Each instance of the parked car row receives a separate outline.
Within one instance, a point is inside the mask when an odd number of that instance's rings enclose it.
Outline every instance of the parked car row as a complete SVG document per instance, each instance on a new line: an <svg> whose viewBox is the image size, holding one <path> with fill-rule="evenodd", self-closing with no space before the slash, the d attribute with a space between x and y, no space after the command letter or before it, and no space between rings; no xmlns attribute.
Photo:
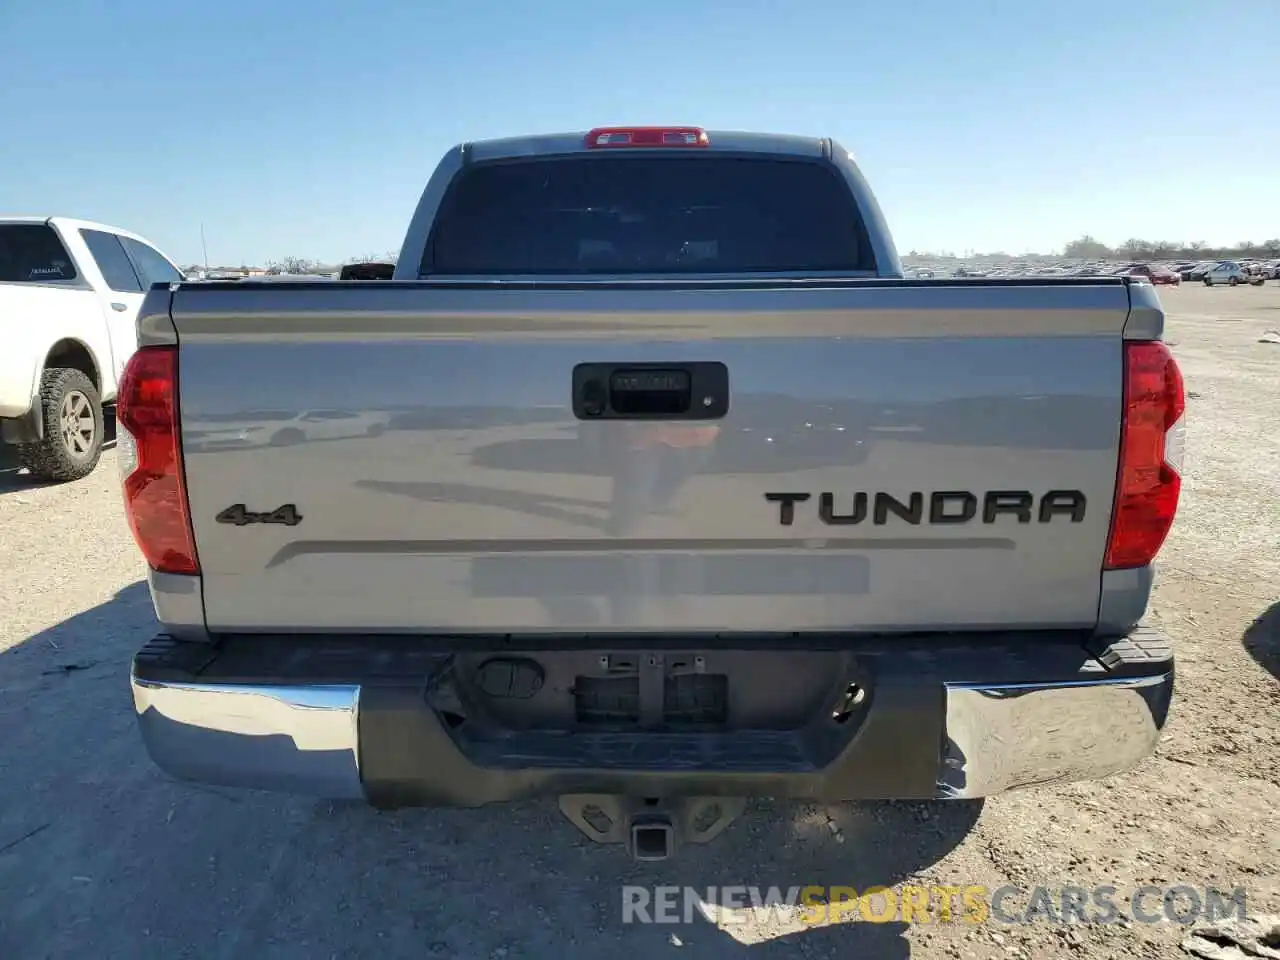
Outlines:
<svg viewBox="0 0 1280 960"><path fill-rule="evenodd" d="M1035 257L1017 258L1003 261L987 258L944 262L907 257L904 265L909 276L924 279L939 277L970 278L1137 275L1147 277L1156 285L1177 285L1184 282L1204 283L1208 285L1260 285L1267 280L1280 280L1280 260L1225 259L1204 261L1136 262L1057 260Z"/></svg>

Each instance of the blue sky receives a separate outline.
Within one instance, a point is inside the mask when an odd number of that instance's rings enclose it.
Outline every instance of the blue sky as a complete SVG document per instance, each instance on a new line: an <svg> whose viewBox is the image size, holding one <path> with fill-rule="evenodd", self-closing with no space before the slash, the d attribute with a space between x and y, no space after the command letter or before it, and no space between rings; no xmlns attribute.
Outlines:
<svg viewBox="0 0 1280 960"><path fill-rule="evenodd" d="M239 264L290 256L335 260L398 248L414 202L441 152L460 140L622 123L673 123L834 136L856 154L883 205L901 249L1049 250L1087 232L1113 245L1130 237L1226 243L1280 236L1280 8L1273 1L1231 8L1231 29L1202 2L1127 3L989 0L892 4L831 0L646 0L447 2L265 4L63 0L45 5L0 1L0 213L70 214L140 231L181 262L199 261L202 222L212 263Z"/></svg>

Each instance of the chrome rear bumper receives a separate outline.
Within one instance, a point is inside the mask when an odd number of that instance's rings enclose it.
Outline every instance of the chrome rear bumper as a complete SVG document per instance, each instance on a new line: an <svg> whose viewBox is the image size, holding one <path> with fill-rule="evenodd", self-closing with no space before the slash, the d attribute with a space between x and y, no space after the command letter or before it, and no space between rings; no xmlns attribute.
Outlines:
<svg viewBox="0 0 1280 960"><path fill-rule="evenodd" d="M1130 769L1155 752L1174 680L1171 672L1154 676L1047 684L1018 684L1012 685L946 684L946 735L949 746L944 754L937 795L941 798L976 798L1040 784L1096 779Z"/></svg>
<svg viewBox="0 0 1280 960"><path fill-rule="evenodd" d="M359 686L327 685L289 687L227 684L171 683L140 680L134 671L130 682L146 748L157 765L180 780L305 794L334 799L363 798L358 752Z"/></svg>
<svg viewBox="0 0 1280 960"><path fill-rule="evenodd" d="M197 782L291 792L325 798L366 799L380 805L470 805L564 793L667 795L767 796L817 800L975 798L1036 785L1104 777L1133 767L1154 751L1167 716L1174 682L1173 660L1164 643L1153 656L1148 633L1140 663L1130 661L1105 667L1106 657L1069 679L954 681L883 669L866 717L823 765L753 763L726 755L724 764L698 764L648 748L634 765L594 765L589 757L601 755L602 741L586 739L582 759L537 761L518 749L505 756L472 750L425 701L422 682L299 683L220 681L156 675L153 656L136 658L130 682L143 739L154 763L176 778Z"/></svg>
<svg viewBox="0 0 1280 960"><path fill-rule="evenodd" d="M142 680L132 677L133 697L148 753L159 767L180 780L289 792L333 799L362 799L360 724L360 686L275 686L180 684ZM935 796L944 799L971 799L1017 788L1104 777L1133 767L1155 751L1162 724L1160 703L1167 704L1172 686L1172 672L1156 676L1042 685L945 684L945 745L939 752ZM730 788L733 774L708 774L722 779L721 788ZM915 796L914 788L904 787L904 797Z"/></svg>

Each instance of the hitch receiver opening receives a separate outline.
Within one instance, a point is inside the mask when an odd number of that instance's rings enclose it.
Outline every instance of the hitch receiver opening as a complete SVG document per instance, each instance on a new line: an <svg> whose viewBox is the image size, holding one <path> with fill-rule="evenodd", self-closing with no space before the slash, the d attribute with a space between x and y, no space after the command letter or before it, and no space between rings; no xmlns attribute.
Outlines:
<svg viewBox="0 0 1280 960"><path fill-rule="evenodd" d="M670 821L664 818L633 821L631 828L631 853L636 860L648 862L666 860L673 854L675 845L675 831Z"/></svg>

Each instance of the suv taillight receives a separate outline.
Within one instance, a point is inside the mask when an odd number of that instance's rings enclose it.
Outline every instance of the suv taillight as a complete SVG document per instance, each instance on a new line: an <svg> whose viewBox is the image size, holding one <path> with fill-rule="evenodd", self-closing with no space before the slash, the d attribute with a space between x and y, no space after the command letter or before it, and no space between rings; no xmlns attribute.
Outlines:
<svg viewBox="0 0 1280 960"><path fill-rule="evenodd" d="M125 511L133 536L149 565L158 572L177 574L199 574L200 569L195 549L183 467L178 410L178 348L165 346L140 348L129 361L118 385L117 418Z"/></svg>
<svg viewBox="0 0 1280 960"><path fill-rule="evenodd" d="M1179 499L1185 440L1185 398L1182 374L1166 343L1158 342L1129 342L1124 345L1124 393L1116 499L1104 563L1106 569L1136 568L1150 564L1164 543L1174 520Z"/></svg>

